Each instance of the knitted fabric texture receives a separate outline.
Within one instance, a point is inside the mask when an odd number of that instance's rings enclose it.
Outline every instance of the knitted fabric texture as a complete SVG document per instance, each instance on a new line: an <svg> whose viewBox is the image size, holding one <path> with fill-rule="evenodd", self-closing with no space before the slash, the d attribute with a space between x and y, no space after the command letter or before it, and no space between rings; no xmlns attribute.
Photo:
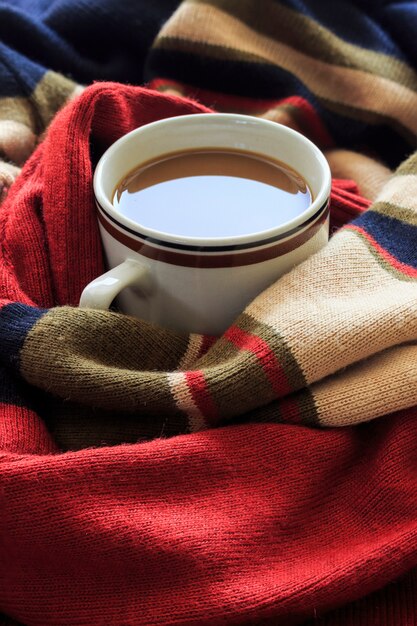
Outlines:
<svg viewBox="0 0 417 626"><path fill-rule="evenodd" d="M417 161L414 114L416 81L411 33L416 11L391 3L371 14L367 1L348 8L356 34L347 26L344 2L324 15L317 2L306 3L302 14L290 2L266 2L260 14L252 2L185 0L170 17L149 47L139 75L149 78L152 89L104 81L80 90L77 75L91 80L99 69L73 54L63 45L66 21L80 5L64 3L33 19L44 36L61 32L61 68L72 58L72 80L18 55L11 46L0 50L12 76L0 100L7 171L0 211L0 609L6 626L109 626L257 624L320 626L410 626L417 623ZM92 172L101 153L124 133L156 119L216 109L256 114L297 128L325 149L334 173L331 205L332 237L328 246L286 275L253 300L221 337L177 334L116 312L77 309L82 288L105 270L92 192ZM22 26L23 12L5 4L5 14ZM91 17L80 12L80 39ZM103 25L113 19L109 4L101 15ZM113 77L134 82L131 74ZM381 27L390 17L390 30Z"/></svg>

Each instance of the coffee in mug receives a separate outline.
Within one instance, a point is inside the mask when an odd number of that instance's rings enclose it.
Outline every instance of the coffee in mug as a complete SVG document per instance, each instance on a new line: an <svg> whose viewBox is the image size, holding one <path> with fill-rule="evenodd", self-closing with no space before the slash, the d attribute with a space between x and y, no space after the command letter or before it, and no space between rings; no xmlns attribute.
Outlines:
<svg viewBox="0 0 417 626"><path fill-rule="evenodd" d="M180 236L213 238L248 235L272 229L291 220L306 211L312 202L311 192L302 176L283 162L245 151L208 148L204 150L189 150L170 154L143 164L131 172L118 183L113 198L113 206L124 216L144 227Z"/></svg>
<svg viewBox="0 0 417 626"><path fill-rule="evenodd" d="M134 130L116 141L101 157L94 175L94 189L100 233L109 270L86 286L81 296L80 307L108 309L115 297L119 311L180 332L220 335L254 297L285 273L323 247L328 242L328 203L331 179L329 167L321 151L303 135L280 124L250 116L214 113L188 115L157 121Z"/></svg>

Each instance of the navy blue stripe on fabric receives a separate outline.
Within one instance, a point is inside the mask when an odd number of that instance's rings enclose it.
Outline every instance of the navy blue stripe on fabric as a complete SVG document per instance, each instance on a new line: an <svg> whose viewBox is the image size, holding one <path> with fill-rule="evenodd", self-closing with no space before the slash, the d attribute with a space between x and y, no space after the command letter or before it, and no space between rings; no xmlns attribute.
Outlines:
<svg viewBox="0 0 417 626"><path fill-rule="evenodd" d="M155 2L140 0L133 2L119 2L115 0L15 0L0 0L0 40L11 51L18 51L20 59L14 66L16 73L25 73L27 78L30 74L23 69L30 59L42 66L42 73L51 70L61 73L74 81L86 84L95 80L107 80L139 84L143 83L142 72L146 54L161 26L174 11L180 0L159 0ZM4 71L0 64L0 95L21 96L20 90L9 90L5 94L2 85ZM39 79L38 73L32 82L36 84Z"/></svg>
<svg viewBox="0 0 417 626"><path fill-rule="evenodd" d="M155 48L150 51L145 70L145 77L147 81L157 78L172 79L192 85L197 88L209 89L224 94L229 94L262 99L278 99L295 95L299 95L310 101L317 108L318 104L313 95L302 82L289 72L275 65L259 62L251 62L220 59L195 53L190 53L172 49Z"/></svg>
<svg viewBox="0 0 417 626"><path fill-rule="evenodd" d="M1 80L0 87L0 97L27 97L31 95L33 90L44 75L46 71L45 69L21 55L14 50L5 46L0 41L0 76Z"/></svg>
<svg viewBox="0 0 417 626"><path fill-rule="evenodd" d="M351 223L364 230L376 240L378 244L388 252L400 262L417 269L417 226L406 223L398 219L370 210L369 210Z"/></svg>
<svg viewBox="0 0 417 626"><path fill-rule="evenodd" d="M282 4L305 15L310 17L342 39L349 43L371 50L384 53L403 61L407 60L398 44L387 34L386 29L382 24L387 13L387 3L376 0L330 0L325 2L316 0L276 0L277 4ZM403 32L411 31L410 24L407 24L406 17L408 15L404 12Z"/></svg>
<svg viewBox="0 0 417 626"><path fill-rule="evenodd" d="M389 36L398 44L408 60L410 65L415 68L417 65L417 48L416 44L417 22L417 2L414 0L406 2L403 1L387 4L381 12L380 21L381 24Z"/></svg>
<svg viewBox="0 0 417 626"><path fill-rule="evenodd" d="M23 396L20 381L16 383L15 379L6 368L0 365L0 404L13 404L16 406L26 406Z"/></svg>
<svg viewBox="0 0 417 626"><path fill-rule="evenodd" d="M19 371L20 363L20 352L28 333L36 323L49 309L40 309L19 303L10 303L0 309L0 358L3 362L3 364Z"/></svg>
<svg viewBox="0 0 417 626"><path fill-rule="evenodd" d="M4 405L21 407L33 411L39 415L44 419L45 414L47 415L55 409L59 400L54 398L44 391L33 386L28 383L16 372L9 367L5 367L0 364L0 404Z"/></svg>
<svg viewBox="0 0 417 626"><path fill-rule="evenodd" d="M296 95L303 97L312 105L329 132L338 147L360 150L363 144L376 151L389 167L396 168L409 154L409 144L396 132L382 123L374 126L339 114L327 109L303 83L291 73L274 65L263 63L218 59L170 49L156 48L150 52L146 69L146 80L157 78L172 79L198 88L207 89L217 92L256 99L273 99L277 100Z"/></svg>

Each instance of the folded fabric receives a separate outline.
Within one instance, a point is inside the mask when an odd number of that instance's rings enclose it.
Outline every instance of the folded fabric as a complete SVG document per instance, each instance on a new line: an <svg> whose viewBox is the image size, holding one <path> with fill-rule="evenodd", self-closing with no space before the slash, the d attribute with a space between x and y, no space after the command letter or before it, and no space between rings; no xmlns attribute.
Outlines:
<svg viewBox="0 0 417 626"><path fill-rule="evenodd" d="M6 626L76 626L257 624L320 626L409 626L417 621L417 374L416 137L416 6L401 2L290 0L193 0L175 1L125 3L72 0L20 3L5 0L0 8L0 218L0 587L0 622ZM92 193L92 170L104 149L125 132L159 118L216 109L254 114L291 126L313 139L325 152L333 172L330 245L258 296L220 338L176 334L115 312L80 310L76 306L84 285L104 270ZM138 83L146 79L152 90L108 82L80 87L99 78Z"/></svg>
<svg viewBox="0 0 417 626"><path fill-rule="evenodd" d="M103 269L92 195L92 160L124 132L160 117L204 111L198 104L139 88L100 84L89 88L55 118L45 138L10 191L2 211L0 345L2 364L1 478L3 498L0 605L6 613L28 624L216 624L230 618L230 623L293 623L379 588L410 569L417 560L416 440L414 409L417 385L415 372L417 331L414 202L415 156L400 169L370 210L335 234L328 246L261 294L219 339L179 335L118 313L77 309L76 305L83 286ZM344 426L407 408L411 409L359 429L319 430L304 426Z"/></svg>

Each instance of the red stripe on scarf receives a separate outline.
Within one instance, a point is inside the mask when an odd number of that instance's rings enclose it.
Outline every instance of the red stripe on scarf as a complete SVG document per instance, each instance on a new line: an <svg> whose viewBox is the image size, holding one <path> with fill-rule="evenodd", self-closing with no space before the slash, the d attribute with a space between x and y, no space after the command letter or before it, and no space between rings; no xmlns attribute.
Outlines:
<svg viewBox="0 0 417 626"><path fill-rule="evenodd" d="M246 350L252 353L258 359L259 363L277 396L284 395L292 391L290 386L284 369L269 346L266 341L257 336L252 335L236 326L232 326L225 332L224 337L241 350Z"/></svg>
<svg viewBox="0 0 417 626"><path fill-rule="evenodd" d="M190 392L195 403L205 418L210 422L214 422L218 420L219 416L217 408L213 399L202 371L185 371L185 376Z"/></svg>
<svg viewBox="0 0 417 626"><path fill-rule="evenodd" d="M262 111L266 111L287 105L291 106L300 110L304 121L315 141L320 144L322 148L334 147L334 141L325 126L318 114L310 103L305 99L299 96L293 96L278 100L274 99L263 99L232 95L225 94L205 89L198 88L184 83L162 78L152 79L149 87L156 90L160 90L164 88L171 88L178 91L188 98L196 100L215 110L226 110L230 112L234 110L256 115L260 115Z"/></svg>
<svg viewBox="0 0 417 626"><path fill-rule="evenodd" d="M315 141L323 148L328 148L334 146L334 142L331 136L327 130L320 117L311 104L305 99L299 96L292 96L278 102L277 105L288 105L293 106L301 111L304 121Z"/></svg>

